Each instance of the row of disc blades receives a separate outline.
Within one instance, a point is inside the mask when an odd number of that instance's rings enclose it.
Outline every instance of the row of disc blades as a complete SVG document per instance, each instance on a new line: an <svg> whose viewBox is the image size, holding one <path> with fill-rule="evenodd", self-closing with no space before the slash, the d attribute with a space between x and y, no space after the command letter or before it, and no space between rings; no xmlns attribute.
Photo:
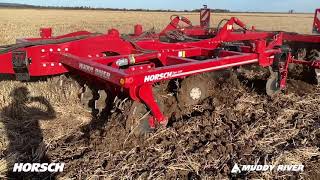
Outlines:
<svg viewBox="0 0 320 180"><path fill-rule="evenodd" d="M108 95L106 91L102 89L98 90L91 88L86 84L83 85L80 95L80 101L81 103L87 110L92 111L96 111L96 114L99 115L104 111L107 105L107 103Z"/></svg>

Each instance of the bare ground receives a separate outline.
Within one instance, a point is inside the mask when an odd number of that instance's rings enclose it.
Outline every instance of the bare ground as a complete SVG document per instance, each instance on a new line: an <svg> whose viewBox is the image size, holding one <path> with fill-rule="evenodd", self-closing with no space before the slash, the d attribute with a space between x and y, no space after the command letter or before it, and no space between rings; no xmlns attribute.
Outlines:
<svg viewBox="0 0 320 180"><path fill-rule="evenodd" d="M290 176L294 179L317 179L320 175L319 168L320 128L320 88L300 80L289 79L288 91L273 98L268 97L263 91L265 80L243 77L238 79L234 75L226 80L215 84L213 96L204 101L202 105L194 106L191 111L172 118L168 129L159 129L155 132L145 137L136 137L126 131L125 122L127 115L125 111L118 110L105 120L93 118L78 105L76 95L68 92L75 92L72 84L64 89L58 88L53 88L55 81L43 82L42 87L54 89L43 94L39 91L31 91L39 87L38 83L34 84L13 83L12 88L8 87L7 92L18 86L27 87L30 91L39 93L30 95L37 97L42 96L50 100L55 113L50 115L47 107L42 107L42 114L27 113L21 118L10 118L6 113L2 113L2 131L6 131L7 137L2 140L1 165L4 176L13 174L6 174L7 166L16 161L27 162L49 161L66 163L65 171L60 174L14 174L13 177L63 178L86 179L193 179L218 179L241 178L286 179ZM258 173L246 173L234 175L229 172L235 163L242 164L305 164L305 171L301 173L288 173L284 174L272 172ZM3 112L10 107L10 103L3 107ZM46 103L36 101L32 103L40 103L39 108Z"/></svg>
<svg viewBox="0 0 320 180"><path fill-rule="evenodd" d="M0 178L13 177L23 179L47 179L51 178L68 179L197 179L261 178L266 179L319 179L320 156L319 147L320 88L305 82L309 80L300 74L289 75L296 79L290 79L287 92L271 99L264 94L265 77L257 78L256 72L239 79L231 78L215 86L213 96L205 101L202 105L191 108L193 112L187 111L172 119L167 129L160 129L144 138L138 138L127 132L125 126L126 112L118 111L105 120L96 120L79 104L77 94L78 88L71 83L63 87L58 86L54 79L47 82L22 83L11 81L0 81L0 135ZM37 36L39 27L54 26L56 34L60 34L83 29L102 32L112 27L118 28L124 33L128 33L139 18L146 29L154 27L158 30L167 24L170 13L125 13L82 11L71 11L13 10L1 10L2 15L0 19L3 24L0 28L0 44L14 43L16 37ZM213 19L214 27L222 17L241 16L242 20L260 29L294 31L309 34L314 15L300 15L214 14ZM272 172L231 175L230 170L234 164L253 164L257 162L264 164L306 164L304 173L277 174ZM66 162L66 170L60 174L10 174L13 162L40 162ZM198 14L183 14L191 17L194 22L198 22ZM17 97L29 97L27 101L13 100Z"/></svg>
<svg viewBox="0 0 320 180"><path fill-rule="evenodd" d="M49 147L48 154L52 161L67 162L68 168L64 174L59 176L64 177L89 178L99 177L133 179L139 178L144 179L198 179L202 178L217 179L237 177L242 178L271 178L275 177L284 178L291 176L296 178L303 177L315 178L320 175L316 167L319 163L319 125L319 100L316 96L320 93L319 89L301 81L291 80L289 87L298 86L300 96L294 95L296 89L289 90L288 95L281 95L272 99L263 94L258 93L239 82L235 77L231 77L228 81L216 86L217 96L208 99L200 106L194 107L194 112L185 115L178 119L173 119L168 129L160 129L155 133L140 140L125 133L125 129L123 121L123 113L113 114L106 124L100 126L96 124L70 136L64 138ZM230 174L231 169L235 163L244 164L258 164L304 164L306 171L300 174L251 173L234 176ZM68 147L68 153L63 153L61 147ZM303 89L306 94L301 94Z"/></svg>

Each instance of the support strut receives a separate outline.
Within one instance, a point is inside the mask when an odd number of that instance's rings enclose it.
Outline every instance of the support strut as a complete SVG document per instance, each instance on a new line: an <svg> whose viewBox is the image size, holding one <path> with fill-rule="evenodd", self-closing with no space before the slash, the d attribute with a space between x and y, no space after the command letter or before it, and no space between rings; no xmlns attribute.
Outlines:
<svg viewBox="0 0 320 180"><path fill-rule="evenodd" d="M153 94L152 87L153 86L149 84L145 84L140 87L138 91L138 96L141 101L145 103L146 106L150 109L153 116L149 120L150 127L155 127L156 123L157 123L165 127L167 126L168 122L168 118L164 116L160 109L160 108Z"/></svg>
<svg viewBox="0 0 320 180"><path fill-rule="evenodd" d="M266 87L267 95L272 96L278 93L282 90L286 90L285 89L287 85L288 72L289 64L292 60L291 57L292 59L291 53L289 48L285 46L281 46L281 53L276 54L272 66L270 67L270 71L271 75L267 82Z"/></svg>

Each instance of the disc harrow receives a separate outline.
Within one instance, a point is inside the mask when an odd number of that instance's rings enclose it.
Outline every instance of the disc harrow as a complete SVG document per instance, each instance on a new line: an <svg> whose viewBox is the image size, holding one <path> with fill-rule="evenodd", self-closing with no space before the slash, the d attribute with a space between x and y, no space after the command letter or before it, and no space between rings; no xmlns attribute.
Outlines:
<svg viewBox="0 0 320 180"><path fill-rule="evenodd" d="M92 107L91 103L94 99L94 95L92 89L86 84L85 83L82 89L82 92L80 94L80 101L83 106L89 111L92 111Z"/></svg>
<svg viewBox="0 0 320 180"><path fill-rule="evenodd" d="M94 101L96 102L94 103L95 105L94 107L97 111L98 109L98 114L101 114L103 112L107 105L107 101L108 95L106 91L104 90L98 90L98 99Z"/></svg>
<svg viewBox="0 0 320 180"><path fill-rule="evenodd" d="M107 33L102 34L80 31L54 37L51 28L40 28L40 37L19 39L16 44L0 46L0 74L14 74L17 80L27 81L33 78L55 76L67 74L77 77L83 85L79 94L81 104L94 114L101 117L106 111L110 113L119 110L127 115L126 124L128 131L149 132L160 126L166 127L171 118L177 115L177 111L197 105L215 93L214 84L225 76L225 72L239 71L249 66L270 69L270 76L266 83L266 95L273 96L286 89L289 67L295 64L299 64L313 71L316 79L320 83L320 60L319 56L320 46L320 9L316 10L313 27L313 35L309 35L279 31L264 31L249 27L236 17L222 20L217 27L210 27L210 9L204 6L200 13L200 25L194 25L188 18L178 15L171 16L169 24L159 33L152 31L143 31L142 25L136 24L133 34L121 35L117 29L110 29ZM65 86L67 82L65 77L60 79L59 86ZM133 105L129 109L127 106L129 102Z"/></svg>

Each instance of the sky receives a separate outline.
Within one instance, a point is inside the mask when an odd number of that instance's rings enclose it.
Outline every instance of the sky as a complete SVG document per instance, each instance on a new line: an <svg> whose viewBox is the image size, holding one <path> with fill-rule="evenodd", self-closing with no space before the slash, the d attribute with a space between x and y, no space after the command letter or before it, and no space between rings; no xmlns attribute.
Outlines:
<svg viewBox="0 0 320 180"><path fill-rule="evenodd" d="M196 9L203 6L203 4L207 4L210 8L215 9L228 9L234 11L244 11L283 12L287 12L291 9L293 9L297 12L314 12L315 8L320 8L320 0L253 0L89 0L85 1L81 0L0 0L0 2L9 3L18 3L35 5L54 6L87 6L94 7L117 8L123 8L134 9L138 8L149 9L160 9L189 10Z"/></svg>

